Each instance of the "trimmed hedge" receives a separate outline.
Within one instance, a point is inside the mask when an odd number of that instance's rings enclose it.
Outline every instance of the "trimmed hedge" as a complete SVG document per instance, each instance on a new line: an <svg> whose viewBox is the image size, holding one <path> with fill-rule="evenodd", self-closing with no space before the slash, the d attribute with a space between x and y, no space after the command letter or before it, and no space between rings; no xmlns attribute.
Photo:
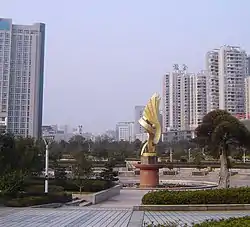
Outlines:
<svg viewBox="0 0 250 227"><path fill-rule="evenodd" d="M238 217L240 218L233 217L228 219L212 220L208 220L199 224L194 224L191 226L196 227L250 227L250 216L246 216L244 217ZM146 224L145 227L176 227L180 226L187 227L188 225L186 224L182 225L178 223L180 222L171 222L173 223L159 224Z"/></svg>
<svg viewBox="0 0 250 227"><path fill-rule="evenodd" d="M25 194L20 194L18 198L15 198L8 200L5 201L4 205L14 207L24 207L38 205L52 203L65 203L71 201L72 201L72 196L71 194L63 193L49 193L46 195L47 194L42 194L34 196Z"/></svg>
<svg viewBox="0 0 250 227"><path fill-rule="evenodd" d="M205 222L198 224L196 224L192 227L250 227L250 216L246 216L244 217L236 218L222 219L218 221L218 220L205 221Z"/></svg>
<svg viewBox="0 0 250 227"><path fill-rule="evenodd" d="M161 224L152 224L154 223L150 224L145 223L144 226L147 227L180 227L178 226L184 227L188 227L188 225L187 224L181 225L177 222L169 222L171 223Z"/></svg>
<svg viewBox="0 0 250 227"><path fill-rule="evenodd" d="M149 192L143 196L142 200L142 204L147 205L170 205L193 204L250 204L250 187L242 187L240 188L218 189L203 190L189 191L172 191L164 190Z"/></svg>
<svg viewBox="0 0 250 227"><path fill-rule="evenodd" d="M82 186L82 192L97 192L103 190L105 190L113 186L114 185L109 182L104 180L91 179L89 180L85 180L84 184ZM73 180L59 180L55 181L55 184L64 188L65 191L78 192L79 192L79 188L75 183Z"/></svg>
<svg viewBox="0 0 250 227"><path fill-rule="evenodd" d="M24 188L24 191L28 193L43 193L44 191L44 185L31 185L29 186ZM56 192L63 192L64 190L65 189L61 186L51 185L49 185L49 192L53 193Z"/></svg>
<svg viewBox="0 0 250 227"><path fill-rule="evenodd" d="M107 189L113 186L113 185L112 181L111 183L107 181L103 180L91 179L87 180L86 180L82 188L82 191L85 192L96 192ZM63 180L49 179L49 191L56 191L52 188L59 186L63 188L64 188L65 191L77 192L79 191L79 187L76 185L74 181L69 179L67 180ZM33 185L41 185L39 191L41 191L44 186L44 180L45 179L36 177L37 178L26 179L26 180L24 184L24 191L30 187L33 187Z"/></svg>

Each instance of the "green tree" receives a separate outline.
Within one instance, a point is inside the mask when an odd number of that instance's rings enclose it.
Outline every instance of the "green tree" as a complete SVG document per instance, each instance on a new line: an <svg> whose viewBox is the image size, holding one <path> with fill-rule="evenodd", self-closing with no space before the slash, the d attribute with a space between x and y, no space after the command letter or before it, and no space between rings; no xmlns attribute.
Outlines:
<svg viewBox="0 0 250 227"><path fill-rule="evenodd" d="M58 168L59 163L57 162L61 159L66 148L65 148L63 143L59 143L55 141L53 141L49 146L49 159L51 164L54 169Z"/></svg>
<svg viewBox="0 0 250 227"><path fill-rule="evenodd" d="M141 141L138 139L136 139L133 143L133 148L131 149L133 149L135 153L135 157L138 158L140 158L140 156L142 145L142 141Z"/></svg>
<svg viewBox="0 0 250 227"><path fill-rule="evenodd" d="M193 162L196 164L198 169L200 170L201 168L202 161L206 160L205 159L204 155L203 154L200 149L195 149L192 154L193 158Z"/></svg>
<svg viewBox="0 0 250 227"><path fill-rule="evenodd" d="M0 134L0 175L3 175L5 172L15 168L18 161L18 158L16 158L15 147L15 141L14 137L10 134Z"/></svg>
<svg viewBox="0 0 250 227"><path fill-rule="evenodd" d="M219 182L219 187L225 188L229 188L229 174L230 162L229 158L230 154L230 145L245 147L250 148L250 133L244 125L236 118L226 111L218 109L210 112L206 115L204 117L201 124L197 127L196 132L197 137L195 141L201 146L203 147L207 146L210 154L215 157L220 158L221 164Z"/></svg>
<svg viewBox="0 0 250 227"><path fill-rule="evenodd" d="M64 167L58 167L54 169L54 175L56 180L65 180L67 179L66 168Z"/></svg>
<svg viewBox="0 0 250 227"><path fill-rule="evenodd" d="M116 171L114 171L115 163L115 161L111 159L109 160L105 163L105 165L104 169L100 174L101 179L102 179L109 182L110 184L115 181L118 181L119 180L117 176L118 176L118 172Z"/></svg>
<svg viewBox="0 0 250 227"><path fill-rule="evenodd" d="M9 134L1 134L0 137L0 182L1 180L0 186L0 190L7 192L13 192L21 188L24 178L41 173L43 166L43 154L39 148L39 144L32 138L25 138L19 137L15 138Z"/></svg>
<svg viewBox="0 0 250 227"><path fill-rule="evenodd" d="M37 141L33 138L28 137L28 138L19 137L15 139L15 151L14 149L16 161L15 162L15 167L17 170L21 170L28 175L36 175L40 174L44 166L43 163L44 163L43 152L39 148Z"/></svg>
<svg viewBox="0 0 250 227"><path fill-rule="evenodd" d="M0 178L0 187L1 191L3 194L8 193L15 193L21 190L23 186L24 180L26 176L27 175L20 170L13 170L9 172L5 172L5 174L1 175Z"/></svg>
<svg viewBox="0 0 250 227"><path fill-rule="evenodd" d="M89 147L90 149L89 145L91 144L91 141L87 140L82 136L80 135L76 135L71 138L66 146L66 149L67 153L78 152L90 153L89 152Z"/></svg>
<svg viewBox="0 0 250 227"><path fill-rule="evenodd" d="M92 168L92 164L91 160L89 160L88 156L82 152L77 152L72 155L74 156L76 161L72 167L73 178L75 183L79 188L79 192L81 193L83 188L86 181L86 180L90 179L93 174Z"/></svg>

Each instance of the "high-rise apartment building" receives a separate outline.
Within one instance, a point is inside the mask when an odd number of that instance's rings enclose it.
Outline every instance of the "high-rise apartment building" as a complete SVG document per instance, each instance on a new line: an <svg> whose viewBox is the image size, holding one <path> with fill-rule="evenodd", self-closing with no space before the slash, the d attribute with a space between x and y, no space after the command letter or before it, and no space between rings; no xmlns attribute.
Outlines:
<svg viewBox="0 0 250 227"><path fill-rule="evenodd" d="M188 75L185 71L177 70L177 69L172 72L168 73L164 76L163 87L163 107L164 105L163 112L163 131L172 130L181 130L187 126L188 122L188 118L187 111L188 107L186 104L188 103L187 96L188 89L185 89L188 84Z"/></svg>
<svg viewBox="0 0 250 227"><path fill-rule="evenodd" d="M143 115L143 113L145 106L135 106L135 112L134 131L135 134L141 134L145 132L144 128L139 124L139 120Z"/></svg>
<svg viewBox="0 0 250 227"><path fill-rule="evenodd" d="M219 58L218 54L219 50L217 49L215 49L212 51L207 52L206 57L206 68L208 73L207 82L207 110L208 112L219 108L219 63Z"/></svg>
<svg viewBox="0 0 250 227"><path fill-rule="evenodd" d="M248 71L248 63L247 56L246 52L239 47L229 46L223 46L219 49L216 49L207 53L206 59L206 63L208 74L207 91L208 89L207 98L207 112L218 108L228 110L232 115L244 115L245 109L245 96L244 92L245 88L245 79L247 75Z"/></svg>
<svg viewBox="0 0 250 227"><path fill-rule="evenodd" d="M248 56L247 59L247 75L250 76L250 56Z"/></svg>
<svg viewBox="0 0 250 227"><path fill-rule="evenodd" d="M192 80L193 84L190 88L191 89L190 96L191 103L190 107L190 116L191 114L190 121L190 129L193 130L201 123L204 116L206 115L207 111L207 75L208 75L206 71L201 71L193 76Z"/></svg>
<svg viewBox="0 0 250 227"><path fill-rule="evenodd" d="M43 97L44 59L45 25L41 23L37 23L32 25L18 25L12 24L12 19L0 19L0 118L1 122L5 121L7 125L7 131L12 133L15 135L36 137L37 138L41 136L42 117Z"/></svg>
<svg viewBox="0 0 250 227"><path fill-rule="evenodd" d="M189 130L195 128L201 120L206 113L206 74L207 73L203 72L196 74L189 73L185 70L175 69L173 72L169 73L164 76L163 89L163 132L171 130Z"/></svg>
<svg viewBox="0 0 250 227"><path fill-rule="evenodd" d="M247 76L245 80L245 114L244 118L246 119L250 119L250 76Z"/></svg>
<svg viewBox="0 0 250 227"><path fill-rule="evenodd" d="M117 137L116 135L118 141L127 141L131 142L134 141L135 137L134 132L134 122L118 122L116 126L116 133Z"/></svg>

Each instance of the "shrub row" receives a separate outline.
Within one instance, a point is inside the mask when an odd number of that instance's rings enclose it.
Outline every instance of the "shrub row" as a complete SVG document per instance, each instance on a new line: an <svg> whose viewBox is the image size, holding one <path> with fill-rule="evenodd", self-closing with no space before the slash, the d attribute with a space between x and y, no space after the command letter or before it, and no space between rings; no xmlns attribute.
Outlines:
<svg viewBox="0 0 250 227"><path fill-rule="evenodd" d="M89 179L84 182L82 189L82 191L87 192L96 192L107 189L113 186L111 183L103 180ZM49 181L49 192L61 190L59 190L58 186L62 187L65 191L70 191L75 192L79 191L79 187L77 186L73 180L60 180L52 179L50 180ZM29 191L34 189L29 189L29 187L33 187L33 185L40 185L40 189L39 186L36 186L39 191L43 191L44 189L44 180L43 178L39 178L35 177L37 178L26 179L24 183L24 189L22 190L26 191L28 188L28 192Z"/></svg>
<svg viewBox="0 0 250 227"><path fill-rule="evenodd" d="M72 200L72 195L70 194L64 193L60 192L62 193L54 193L42 194L34 196L30 195L28 196L25 194L19 194L19 197L8 200L5 201L4 205L14 207L22 207L38 205L52 203L64 203L68 202Z"/></svg>
<svg viewBox="0 0 250 227"><path fill-rule="evenodd" d="M250 227L250 216L245 216L247 217L233 218L217 220L206 221L202 223L198 224L196 224L192 227Z"/></svg>
<svg viewBox="0 0 250 227"><path fill-rule="evenodd" d="M250 216L244 216L246 217L235 218L235 217L227 219L215 220L208 220L199 224L194 224L193 227L250 227ZM146 224L145 227L176 227L181 226L185 227L189 226L187 224L183 224L181 225L177 222L171 222L173 223L159 224Z"/></svg>
<svg viewBox="0 0 250 227"><path fill-rule="evenodd" d="M82 191L85 192L96 192L110 188L112 186L110 183L110 182L102 180L95 180L89 179L91 180L85 180L82 186ZM62 181L57 180L55 183L57 184L55 185L61 186L63 187L65 191L70 191L74 192L75 191L79 191L79 187L77 186L73 180L65 180L67 181L61 180Z"/></svg>
<svg viewBox="0 0 250 227"><path fill-rule="evenodd" d="M44 191L44 185L29 185L31 186L27 186L24 188L24 192L29 193L43 193ZM63 192L64 190L65 189L61 186L53 185L49 185L49 192L53 193L58 192Z"/></svg>
<svg viewBox="0 0 250 227"><path fill-rule="evenodd" d="M168 205L173 204L171 205L192 204L250 204L250 188L246 187L242 187L240 188L218 189L203 190L191 191L172 191L164 190L149 192L143 196L142 200L142 204L153 205Z"/></svg>

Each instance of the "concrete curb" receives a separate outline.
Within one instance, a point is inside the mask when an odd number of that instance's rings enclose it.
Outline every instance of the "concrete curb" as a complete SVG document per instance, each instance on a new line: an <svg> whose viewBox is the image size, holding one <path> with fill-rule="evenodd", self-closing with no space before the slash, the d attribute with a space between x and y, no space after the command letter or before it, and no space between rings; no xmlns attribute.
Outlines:
<svg viewBox="0 0 250 227"><path fill-rule="evenodd" d="M63 204L61 203L50 203L48 204L43 204L39 205L31 206L31 208L58 208L63 206Z"/></svg>
<svg viewBox="0 0 250 227"><path fill-rule="evenodd" d="M92 202L86 202L88 201L84 202L83 202L78 205L81 207L92 205Z"/></svg>
<svg viewBox="0 0 250 227"><path fill-rule="evenodd" d="M66 203L63 205L68 206L78 206L82 203L86 202L86 200L82 199L77 199L79 200L74 200Z"/></svg>
<svg viewBox="0 0 250 227"><path fill-rule="evenodd" d="M218 183L214 182L205 181L189 180L177 180L173 179L175 180L160 180L160 183L175 183L181 185L183 185L183 187L179 186L180 187L169 187L151 188L147 188L131 187L133 188L128 187L124 187L121 189L126 190L144 190L153 191L162 190L177 191L196 190L201 190L212 189L218 187Z"/></svg>
<svg viewBox="0 0 250 227"><path fill-rule="evenodd" d="M217 188L219 186L215 185L210 185L208 186L195 186L179 187L159 188L136 188L130 187L132 188L126 187L121 188L124 190L137 190L152 191L163 190L174 191L178 191L195 190L201 190Z"/></svg>
<svg viewBox="0 0 250 227"><path fill-rule="evenodd" d="M133 209L135 211L221 211L240 210L250 210L250 204L190 204L187 205L144 205L134 206Z"/></svg>

